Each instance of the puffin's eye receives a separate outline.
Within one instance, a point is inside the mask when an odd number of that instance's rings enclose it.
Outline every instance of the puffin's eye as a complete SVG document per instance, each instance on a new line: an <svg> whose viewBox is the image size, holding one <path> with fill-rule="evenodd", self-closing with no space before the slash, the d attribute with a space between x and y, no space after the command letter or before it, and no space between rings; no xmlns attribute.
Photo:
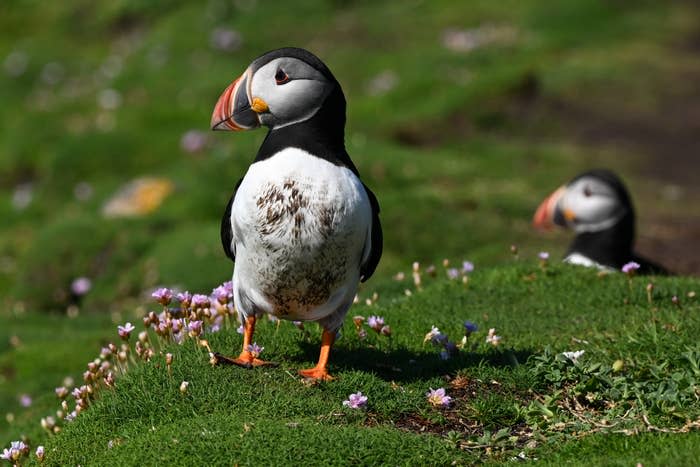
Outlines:
<svg viewBox="0 0 700 467"><path fill-rule="evenodd" d="M587 186L585 186L583 192L585 197L589 197L593 194L592 193L591 189Z"/></svg>
<svg viewBox="0 0 700 467"><path fill-rule="evenodd" d="M278 69L275 75L275 80L277 85L281 85L286 83L290 81L290 79L288 75L282 69Z"/></svg>

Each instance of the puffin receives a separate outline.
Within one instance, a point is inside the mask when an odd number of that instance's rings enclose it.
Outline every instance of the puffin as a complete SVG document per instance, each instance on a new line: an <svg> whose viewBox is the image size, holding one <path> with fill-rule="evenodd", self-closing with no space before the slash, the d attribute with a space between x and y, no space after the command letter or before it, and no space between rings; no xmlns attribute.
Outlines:
<svg viewBox="0 0 700 467"><path fill-rule="evenodd" d="M580 174L545 198L536 211L533 218L534 227L541 230L551 230L555 225L573 230L576 235L565 256L564 262L611 271L620 271L623 265L633 261L639 264L638 274L669 274L664 267L634 253L635 227L635 211L628 191L619 176L607 169L593 169Z"/></svg>
<svg viewBox="0 0 700 467"><path fill-rule="evenodd" d="M321 348L317 364L313 368L298 370L301 376L314 380L333 380L327 369L330 352L345 316L354 301L359 284L372 276L382 254L383 238L379 215L380 209L376 196L363 182L345 147L346 101L341 86L329 69L318 57L305 49L289 47L267 52L255 59L242 74L223 91L214 108L211 120L212 130L239 131L266 126L268 131L252 163L235 187L221 222L221 239L224 252L233 262L233 300L243 327L243 348L238 356L230 357L214 354L217 361L249 368L273 364L260 359L252 343L256 321L266 314L285 320L318 322L322 329Z"/></svg>

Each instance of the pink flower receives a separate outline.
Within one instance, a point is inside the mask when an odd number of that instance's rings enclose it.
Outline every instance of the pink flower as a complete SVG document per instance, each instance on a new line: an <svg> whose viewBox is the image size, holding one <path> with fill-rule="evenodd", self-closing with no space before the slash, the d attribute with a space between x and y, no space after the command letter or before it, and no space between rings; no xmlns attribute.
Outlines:
<svg viewBox="0 0 700 467"><path fill-rule="evenodd" d="M380 332L385 323L383 317L375 316L371 316L370 315L367 321L368 326L377 332Z"/></svg>
<svg viewBox="0 0 700 467"><path fill-rule="evenodd" d="M176 295L176 299L180 302L182 306L186 308L189 307L190 303L192 299L192 295L187 291L183 292Z"/></svg>
<svg viewBox="0 0 700 467"><path fill-rule="evenodd" d="M208 308L210 305L210 300L208 296L201 294L195 294L194 296L193 294L191 301L192 305L196 308Z"/></svg>
<svg viewBox="0 0 700 467"><path fill-rule="evenodd" d="M180 141L180 145L183 151L190 153L196 153L201 151L207 146L208 142L208 135L201 131L197 130L189 130L183 134Z"/></svg>
<svg viewBox="0 0 700 467"><path fill-rule="evenodd" d="M347 400L343 401L342 405L354 409L358 409L363 408L366 406L368 398L361 393L363 392L357 392L349 395Z"/></svg>
<svg viewBox="0 0 700 467"><path fill-rule="evenodd" d="M640 268L640 264L636 263L638 262L631 261L623 265L621 269L623 273L624 273L631 276L632 275Z"/></svg>
<svg viewBox="0 0 700 467"><path fill-rule="evenodd" d="M462 272L463 274L467 274L473 272L474 268L474 264L472 262L468 261L463 261L462 268Z"/></svg>
<svg viewBox="0 0 700 467"><path fill-rule="evenodd" d="M460 271L455 268L451 268L447 270L447 275L450 280L454 280L458 278L460 274L459 272Z"/></svg>
<svg viewBox="0 0 700 467"><path fill-rule="evenodd" d="M66 387L63 386L55 388L55 392L59 399L65 399L69 393L68 389Z"/></svg>
<svg viewBox="0 0 700 467"><path fill-rule="evenodd" d="M26 408L31 406L32 404L32 398L27 394L21 394L19 398L20 404L21 406Z"/></svg>
<svg viewBox="0 0 700 467"><path fill-rule="evenodd" d="M433 406L437 406L448 407L452 402L452 398L446 395L445 389L443 388L434 389L430 388L430 391L426 394L429 404L430 402Z"/></svg>
<svg viewBox="0 0 700 467"><path fill-rule="evenodd" d="M258 344L254 342L253 344L248 345L247 349L246 350L252 354L253 358L257 358L262 352L265 348L258 345Z"/></svg>
<svg viewBox="0 0 700 467"><path fill-rule="evenodd" d="M35 454L40 463L41 462L44 460L45 453L45 449L44 446L41 445L36 448Z"/></svg>
<svg viewBox="0 0 700 467"><path fill-rule="evenodd" d="M545 251L543 251L538 253L538 258L543 261L545 261L549 259L549 253Z"/></svg>
<svg viewBox="0 0 700 467"><path fill-rule="evenodd" d="M220 303L224 305L230 302L233 297L233 293L232 286L227 286L232 282L227 282L216 288L212 292L213 297Z"/></svg>
<svg viewBox="0 0 700 467"><path fill-rule="evenodd" d="M200 320L193 320L188 323L188 329L190 336L194 337L200 335L202 331L202 326L203 322Z"/></svg>
<svg viewBox="0 0 700 467"><path fill-rule="evenodd" d="M167 288L159 288L153 292L151 296L156 299L157 302L164 306L169 305L172 299L173 295L172 291Z"/></svg>
<svg viewBox="0 0 700 467"><path fill-rule="evenodd" d="M79 277L74 280L71 284L71 292L76 296L82 296L89 292L92 285L91 280L86 277Z"/></svg>
<svg viewBox="0 0 700 467"><path fill-rule="evenodd" d="M128 340L130 336L131 332L136 328L129 322L128 322L123 326L118 326L118 333L120 337L124 340Z"/></svg>

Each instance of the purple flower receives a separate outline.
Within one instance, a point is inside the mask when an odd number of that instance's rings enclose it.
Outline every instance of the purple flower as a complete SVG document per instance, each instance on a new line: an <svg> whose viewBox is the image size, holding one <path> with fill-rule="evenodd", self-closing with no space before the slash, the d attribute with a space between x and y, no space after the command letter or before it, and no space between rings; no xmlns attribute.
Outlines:
<svg viewBox="0 0 700 467"><path fill-rule="evenodd" d="M35 454L38 460L41 462L43 461L45 454L45 450L44 446L41 445L36 448Z"/></svg>
<svg viewBox="0 0 700 467"><path fill-rule="evenodd" d="M253 358L257 358L262 352L265 348L258 345L258 344L254 342L253 344L248 345L247 349L246 350L252 354Z"/></svg>
<svg viewBox="0 0 700 467"><path fill-rule="evenodd" d="M450 280L454 280L458 278L460 274L459 270L458 270L455 268L449 268L451 269L447 269L447 275Z"/></svg>
<svg viewBox="0 0 700 467"><path fill-rule="evenodd" d="M173 294L171 290L167 288L159 288L153 292L151 296L159 303L164 306L169 305L172 299Z"/></svg>
<svg viewBox="0 0 700 467"><path fill-rule="evenodd" d="M456 355L459 353L459 349L455 343L450 341L449 341L444 344L444 349L451 357L452 355Z"/></svg>
<svg viewBox="0 0 700 467"><path fill-rule="evenodd" d="M347 400L343 401L342 405L354 409L358 409L363 408L366 406L368 398L361 393L363 392L357 392L349 395Z"/></svg>
<svg viewBox="0 0 700 467"><path fill-rule="evenodd" d="M0 455L0 458L7 460L11 462L13 461L13 451L10 449L5 448L2 455Z"/></svg>
<svg viewBox="0 0 700 467"><path fill-rule="evenodd" d="M426 394L429 404L430 402L433 406L437 406L448 407L452 402L452 398L446 395L445 389L443 388L434 389L430 388L430 391Z"/></svg>
<svg viewBox="0 0 700 467"><path fill-rule="evenodd" d="M538 253L538 256L540 260L545 261L549 259L549 253L545 251L542 251Z"/></svg>
<svg viewBox="0 0 700 467"><path fill-rule="evenodd" d="M472 262L468 261L463 261L462 268L462 273L466 274L470 273L474 270L474 266Z"/></svg>
<svg viewBox="0 0 700 467"><path fill-rule="evenodd" d="M189 306L192 299L192 295L187 291L183 292L176 295L176 299L180 302L182 306L186 308Z"/></svg>
<svg viewBox="0 0 700 467"><path fill-rule="evenodd" d="M71 284L71 292L76 296L82 296L89 292L92 285L91 280L86 277L77 277Z"/></svg>
<svg viewBox="0 0 700 467"><path fill-rule="evenodd" d="M244 335L244 327L245 326L241 325L237 328L237 333L242 335L243 333Z"/></svg>
<svg viewBox="0 0 700 467"><path fill-rule="evenodd" d="M213 290L212 293L213 297L220 303L226 305L232 298L232 288L227 287L226 284L222 284Z"/></svg>
<svg viewBox="0 0 700 467"><path fill-rule="evenodd" d="M210 300L208 296L201 294L196 294L192 296L191 301L192 305L196 308L208 308L210 305Z"/></svg>
<svg viewBox="0 0 700 467"><path fill-rule="evenodd" d="M465 334L468 335L477 331L478 330L478 326L474 323L468 320L464 322Z"/></svg>
<svg viewBox="0 0 700 467"><path fill-rule="evenodd" d="M213 48L225 52L231 52L237 50L242 45L242 38L240 33L234 30L225 28L215 28L210 35L210 43Z"/></svg>
<svg viewBox="0 0 700 467"><path fill-rule="evenodd" d="M627 274L628 275L632 275L640 268L640 264L636 263L638 262L631 261L623 265L621 269L623 273Z"/></svg>
<svg viewBox="0 0 700 467"><path fill-rule="evenodd" d="M55 392L57 396L61 399L65 399L69 393L68 389L66 387L62 386L60 387L55 388Z"/></svg>
<svg viewBox="0 0 700 467"><path fill-rule="evenodd" d="M118 326L118 333L120 337L124 340L128 340L130 336L131 332L136 328L129 322L128 322L123 326Z"/></svg>
<svg viewBox="0 0 700 467"><path fill-rule="evenodd" d="M32 398L27 394L21 394L19 398L20 404L21 406L26 408L31 406L32 404Z"/></svg>
<svg viewBox="0 0 700 467"><path fill-rule="evenodd" d="M367 320L367 322L368 326L377 332L380 332L385 323L383 317L375 316L369 316Z"/></svg>
<svg viewBox="0 0 700 467"><path fill-rule="evenodd" d="M202 151L206 146L208 142L208 135L201 131L197 130L189 130L183 134L180 140L180 146L182 150L188 153L196 153Z"/></svg>
<svg viewBox="0 0 700 467"><path fill-rule="evenodd" d="M202 331L202 326L203 322L200 320L193 320L188 323L188 329L190 336L194 337L200 335Z"/></svg>

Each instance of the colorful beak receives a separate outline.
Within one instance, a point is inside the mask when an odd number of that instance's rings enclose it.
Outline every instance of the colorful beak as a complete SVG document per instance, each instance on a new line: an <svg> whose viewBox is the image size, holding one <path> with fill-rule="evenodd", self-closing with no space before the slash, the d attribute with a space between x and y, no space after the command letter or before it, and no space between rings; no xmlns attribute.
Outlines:
<svg viewBox="0 0 700 467"><path fill-rule="evenodd" d="M551 230L556 225L565 226L565 218L559 203L560 200L566 191L566 186L560 187L551 194L540 204L535 213L533 219L533 226L538 229L543 230Z"/></svg>
<svg viewBox="0 0 700 467"><path fill-rule="evenodd" d="M249 93L250 70L248 69L236 80L225 89L219 98L214 109L211 120L211 126L212 130L223 130L236 131L252 129L260 126L261 122L255 109L253 109Z"/></svg>

